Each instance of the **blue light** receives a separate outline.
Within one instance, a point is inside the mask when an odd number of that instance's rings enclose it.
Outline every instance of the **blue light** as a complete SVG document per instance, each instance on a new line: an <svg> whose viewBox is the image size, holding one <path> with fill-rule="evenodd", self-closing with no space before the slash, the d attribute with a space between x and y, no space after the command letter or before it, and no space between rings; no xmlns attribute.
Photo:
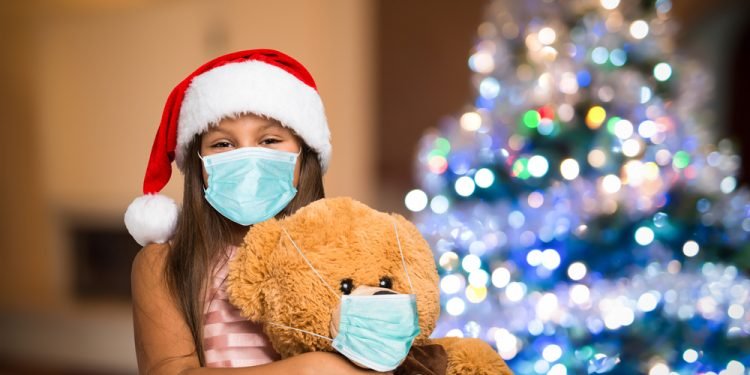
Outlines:
<svg viewBox="0 0 750 375"><path fill-rule="evenodd" d="M578 85L581 87L588 87L590 84L592 79L590 73L586 70L582 70L577 73L577 77Z"/></svg>

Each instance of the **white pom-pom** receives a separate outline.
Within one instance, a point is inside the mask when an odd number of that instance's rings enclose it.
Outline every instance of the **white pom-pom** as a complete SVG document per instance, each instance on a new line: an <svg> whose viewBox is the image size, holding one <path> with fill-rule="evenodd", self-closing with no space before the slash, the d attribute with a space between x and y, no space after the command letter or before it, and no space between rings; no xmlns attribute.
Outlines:
<svg viewBox="0 0 750 375"><path fill-rule="evenodd" d="M137 198L129 205L125 213L124 218L125 224L130 234L140 245L144 246L150 243L164 243L170 239L174 231L177 220L179 209L175 201L168 197L160 194L148 194Z"/></svg>

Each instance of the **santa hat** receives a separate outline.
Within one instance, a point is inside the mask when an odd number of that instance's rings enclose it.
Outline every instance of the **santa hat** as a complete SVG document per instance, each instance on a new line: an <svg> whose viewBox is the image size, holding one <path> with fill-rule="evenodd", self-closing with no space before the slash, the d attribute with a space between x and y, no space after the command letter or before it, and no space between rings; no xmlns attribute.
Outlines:
<svg viewBox="0 0 750 375"><path fill-rule="evenodd" d="M169 181L172 171L171 162L175 160L178 167L182 172L185 162L187 146L196 134L200 134L226 117L244 113L251 113L276 119L283 125L293 130L311 147L317 152L322 170L326 172L331 153L330 136L323 105L313 78L303 65L288 55L271 49L256 49L237 52L221 56L203 65L177 85L168 97L150 155L143 186L144 195L135 199L129 206L125 214L125 223L129 232L139 244L163 243L170 239L176 224L179 208L173 200L159 193Z"/></svg>

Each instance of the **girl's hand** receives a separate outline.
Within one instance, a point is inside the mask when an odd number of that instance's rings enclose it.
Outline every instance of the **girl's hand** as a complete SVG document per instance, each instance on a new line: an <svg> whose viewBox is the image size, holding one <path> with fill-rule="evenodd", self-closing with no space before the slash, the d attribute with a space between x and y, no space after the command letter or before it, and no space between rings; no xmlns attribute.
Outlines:
<svg viewBox="0 0 750 375"><path fill-rule="evenodd" d="M391 375L393 372L379 372L361 368L353 364L346 358L336 353L322 352L310 352L299 355L299 357L303 357L306 364L308 374L345 375L369 375L384 374Z"/></svg>

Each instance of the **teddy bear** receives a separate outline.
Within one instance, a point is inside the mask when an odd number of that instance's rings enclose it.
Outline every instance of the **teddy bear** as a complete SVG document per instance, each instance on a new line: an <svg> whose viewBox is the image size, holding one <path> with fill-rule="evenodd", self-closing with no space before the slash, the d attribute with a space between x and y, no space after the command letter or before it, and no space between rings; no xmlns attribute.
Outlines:
<svg viewBox="0 0 750 375"><path fill-rule="evenodd" d="M318 199L284 219L271 219L252 226L228 267L227 292L230 302L239 308L244 317L263 324L264 330L275 350L284 358L311 351L344 352L335 346L335 339L342 323L342 305L359 296L377 296L380 301L394 299L400 301L393 307L376 304L361 309L376 314L392 315L391 309L408 309L410 297L416 301L415 335L408 353L393 374L513 374L503 360L492 347L480 339L448 337L444 338L430 338L440 313L438 274L431 249L416 227L401 215L379 212L349 197ZM353 359L354 364L372 368ZM381 347L401 347L395 344ZM378 347L365 348L377 351Z"/></svg>

